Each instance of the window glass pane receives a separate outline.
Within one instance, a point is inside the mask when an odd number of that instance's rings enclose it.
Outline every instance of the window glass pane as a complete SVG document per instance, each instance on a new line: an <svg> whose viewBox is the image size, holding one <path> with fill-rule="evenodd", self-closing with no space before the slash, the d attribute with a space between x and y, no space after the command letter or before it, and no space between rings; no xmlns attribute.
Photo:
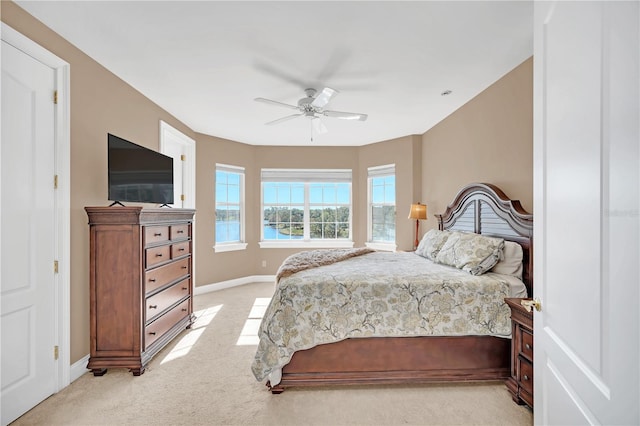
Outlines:
<svg viewBox="0 0 640 426"><path fill-rule="evenodd" d="M276 203L276 193L275 184L273 183L265 183L263 186L263 195L264 203L267 204L272 204Z"/></svg>
<svg viewBox="0 0 640 426"><path fill-rule="evenodd" d="M320 208L311 208L310 211L310 222L321 222L322 220L322 209Z"/></svg>
<svg viewBox="0 0 640 426"><path fill-rule="evenodd" d="M238 186L229 186L228 189L228 202L231 203L239 204L240 200L240 187Z"/></svg>
<svg viewBox="0 0 640 426"><path fill-rule="evenodd" d="M390 184L385 185L385 203L391 203L395 204L395 178L394 178L392 183Z"/></svg>
<svg viewBox="0 0 640 426"><path fill-rule="evenodd" d="M310 184L310 203L315 204L319 204L323 202L323 194L322 185L318 184Z"/></svg>
<svg viewBox="0 0 640 426"><path fill-rule="evenodd" d="M297 204L304 204L304 185L298 184L294 185L293 184L292 191L291 202Z"/></svg>
<svg viewBox="0 0 640 426"><path fill-rule="evenodd" d="M228 184L233 185L239 185L240 181L240 175L236 173L227 173L228 183Z"/></svg>
<svg viewBox="0 0 640 426"><path fill-rule="evenodd" d="M336 195L336 189L335 185L330 185L328 184L324 186L323 191L323 202L326 203L336 203L337 196Z"/></svg>
<svg viewBox="0 0 640 426"><path fill-rule="evenodd" d="M337 221L342 222L349 223L350 215L350 208L348 207L338 207L337 212Z"/></svg>
<svg viewBox="0 0 640 426"><path fill-rule="evenodd" d="M220 171L216 171L216 183L222 184L226 184L227 182L227 173L225 172Z"/></svg>
<svg viewBox="0 0 640 426"><path fill-rule="evenodd" d="M291 201L291 186L283 183L278 183L277 190L276 188L277 194L277 202L280 204L286 203L290 203Z"/></svg>
<svg viewBox="0 0 640 426"><path fill-rule="evenodd" d="M337 187L337 203L342 204L349 204L350 202L350 186L347 184L338 184Z"/></svg>
<svg viewBox="0 0 640 426"><path fill-rule="evenodd" d="M216 192L215 194L216 202L226 202L227 200L227 189L226 185L222 184L218 182L217 184L216 182Z"/></svg>
<svg viewBox="0 0 640 426"><path fill-rule="evenodd" d="M380 185L374 185L376 184L372 185L372 202L377 204L382 203L384 203L384 186Z"/></svg>

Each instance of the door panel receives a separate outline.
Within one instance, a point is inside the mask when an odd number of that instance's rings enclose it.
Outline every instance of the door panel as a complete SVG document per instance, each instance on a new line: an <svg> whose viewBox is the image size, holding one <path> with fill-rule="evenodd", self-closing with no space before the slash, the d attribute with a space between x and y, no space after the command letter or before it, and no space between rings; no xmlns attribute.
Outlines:
<svg viewBox="0 0 640 426"><path fill-rule="evenodd" d="M638 126L640 95L639 75L640 51L640 4L636 2L559 2L535 2L534 43L534 155L535 278L534 295L542 300L542 311L534 314L535 364L535 405L534 419L536 424L639 424L639 316L637 311L640 249L640 134Z"/></svg>
<svg viewBox="0 0 640 426"><path fill-rule="evenodd" d="M3 41L2 46L2 108L1 193L2 198L1 237L2 266L1 271L1 309L2 359L1 366L2 424L8 423L53 393L56 385L56 362L54 358L55 330L55 291L54 268L55 242L55 210L53 182L55 153L53 92L55 87L55 71Z"/></svg>

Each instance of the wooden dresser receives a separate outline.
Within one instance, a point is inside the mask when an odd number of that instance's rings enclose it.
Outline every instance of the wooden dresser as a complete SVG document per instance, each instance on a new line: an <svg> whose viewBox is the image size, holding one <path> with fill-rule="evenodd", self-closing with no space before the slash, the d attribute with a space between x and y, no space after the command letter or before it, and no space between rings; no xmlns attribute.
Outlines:
<svg viewBox="0 0 640 426"><path fill-rule="evenodd" d="M182 331L192 324L192 224L195 210L163 208L149 209L138 207L115 207L85 207L89 219L90 233L90 358L87 366L97 377L105 374L108 368L127 368L136 376L142 374L149 360Z"/></svg>
<svg viewBox="0 0 640 426"><path fill-rule="evenodd" d="M506 385L512 395L512 399L519 404L526 403L529 407L533 408L533 312L529 312L526 308L521 305L521 301L527 299L515 298L504 299L511 309L512 331L511 356L511 377L507 379Z"/></svg>

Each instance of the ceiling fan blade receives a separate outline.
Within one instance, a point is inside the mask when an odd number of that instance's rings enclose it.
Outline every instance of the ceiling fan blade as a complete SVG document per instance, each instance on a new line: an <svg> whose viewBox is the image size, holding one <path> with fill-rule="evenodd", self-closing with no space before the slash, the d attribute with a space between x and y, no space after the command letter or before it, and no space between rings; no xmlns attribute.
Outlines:
<svg viewBox="0 0 640 426"><path fill-rule="evenodd" d="M314 117L312 120L312 124L316 133L320 134L324 134L328 132L328 130L326 127L318 117Z"/></svg>
<svg viewBox="0 0 640 426"><path fill-rule="evenodd" d="M280 123L303 115L302 113L298 113L300 114L295 114L284 117L265 123L265 125L271 125Z"/></svg>
<svg viewBox="0 0 640 426"><path fill-rule="evenodd" d="M317 108L321 108L328 104L331 99L338 94L338 91L328 87L325 87L322 92L318 94L311 104L313 106Z"/></svg>
<svg viewBox="0 0 640 426"><path fill-rule="evenodd" d="M353 120L366 121L368 116L367 114L355 113L335 111L323 111L322 114L328 117L343 119Z"/></svg>
<svg viewBox="0 0 640 426"><path fill-rule="evenodd" d="M298 106L296 106L276 101L259 97L254 99L255 101L264 103L271 104L278 106L286 107L286 108L298 110Z"/></svg>

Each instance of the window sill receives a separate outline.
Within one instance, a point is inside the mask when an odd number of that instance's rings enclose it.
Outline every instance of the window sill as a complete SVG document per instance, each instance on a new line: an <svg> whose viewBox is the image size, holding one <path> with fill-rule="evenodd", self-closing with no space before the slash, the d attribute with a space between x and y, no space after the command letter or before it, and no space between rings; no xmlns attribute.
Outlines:
<svg viewBox="0 0 640 426"><path fill-rule="evenodd" d="M214 252L223 252L236 251L245 250L247 246L247 243L225 243L221 244L218 244L214 246L213 245Z"/></svg>
<svg viewBox="0 0 640 426"><path fill-rule="evenodd" d="M397 245L394 243L372 242L366 242L365 245L366 247L381 251L388 251L395 252L397 249Z"/></svg>
<svg viewBox="0 0 640 426"><path fill-rule="evenodd" d="M351 248L355 245L353 241L340 240L336 241L301 241L263 241L259 242L260 248Z"/></svg>

